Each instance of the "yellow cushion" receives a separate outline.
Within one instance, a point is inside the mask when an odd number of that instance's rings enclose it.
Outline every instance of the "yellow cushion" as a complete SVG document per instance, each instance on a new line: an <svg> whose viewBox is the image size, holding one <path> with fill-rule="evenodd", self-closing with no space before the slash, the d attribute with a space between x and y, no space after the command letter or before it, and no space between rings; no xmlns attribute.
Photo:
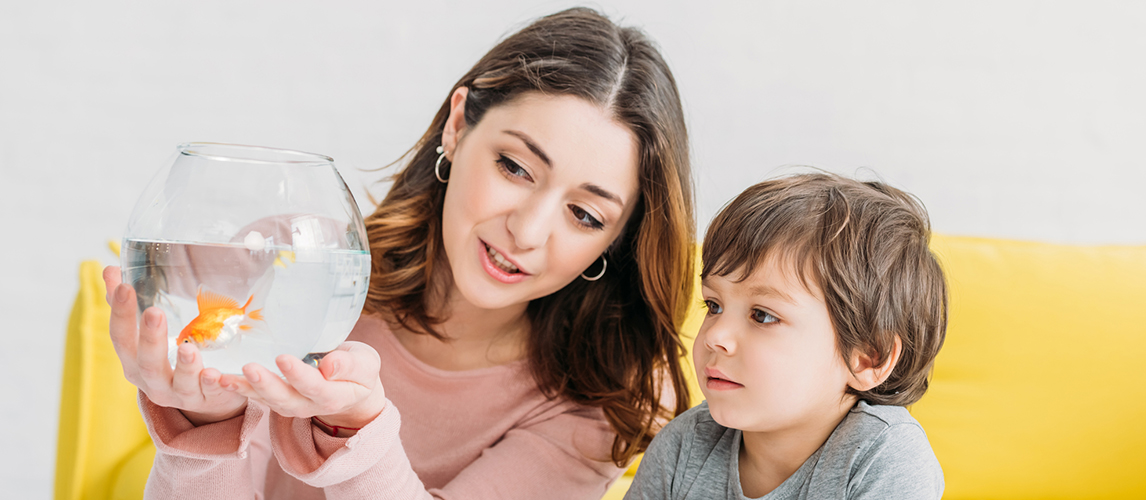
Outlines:
<svg viewBox="0 0 1146 500"><path fill-rule="evenodd" d="M121 367L109 338L110 307L106 304L101 265L95 261L86 261L80 265L80 287L69 322L67 333L58 435L55 498L61 500L122 498L141 498L146 477L152 461L128 463L133 455L150 448L152 455L154 450L136 404L136 389L124 379ZM120 484L119 477L135 478L127 483Z"/></svg>
<svg viewBox="0 0 1146 500"><path fill-rule="evenodd" d="M143 443L135 450L128 454L119 467L113 474L114 481L112 485L110 499L119 500L140 499L143 495L144 489L157 451L150 439Z"/></svg>
<svg viewBox="0 0 1146 500"><path fill-rule="evenodd" d="M950 320L946 342L937 360L930 390L911 412L923 425L946 475L946 498L1146 498L1146 381L1140 368L1146 355L1146 247L1081 247L977 238L936 236L931 245L945 268L950 286Z"/></svg>

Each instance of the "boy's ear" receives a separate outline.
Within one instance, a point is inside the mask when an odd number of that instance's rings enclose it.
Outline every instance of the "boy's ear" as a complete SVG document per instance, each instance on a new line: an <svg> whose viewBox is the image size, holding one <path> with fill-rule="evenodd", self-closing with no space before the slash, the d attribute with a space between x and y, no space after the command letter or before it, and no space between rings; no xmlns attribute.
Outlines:
<svg viewBox="0 0 1146 500"><path fill-rule="evenodd" d="M450 99L450 112L444 125L442 136L442 146L447 154L447 158L451 163L459 140L466 128L465 111L465 105L468 94L468 88L463 86L456 89Z"/></svg>
<svg viewBox="0 0 1146 500"><path fill-rule="evenodd" d="M853 352L849 360L850 365L853 373L848 385L858 392L868 391L882 384L891 374L899 359L902 349L901 337L895 335L893 348L886 360L880 366L875 366L876 360L871 353L858 349Z"/></svg>

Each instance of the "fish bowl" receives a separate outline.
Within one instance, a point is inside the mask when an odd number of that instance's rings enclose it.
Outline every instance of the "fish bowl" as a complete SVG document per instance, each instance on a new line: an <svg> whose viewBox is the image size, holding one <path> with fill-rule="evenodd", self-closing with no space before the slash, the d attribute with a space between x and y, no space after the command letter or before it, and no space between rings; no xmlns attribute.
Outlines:
<svg viewBox="0 0 1146 500"><path fill-rule="evenodd" d="M240 374L242 366L253 361L277 373L276 357L285 353L315 365L320 356L342 344L357 321L366 298L371 264L364 222L353 197L330 157L285 149L214 143L183 143L146 188L133 210L121 247L122 281L136 289L139 313L156 306L167 316L168 359L174 367L178 345L193 342L200 350L204 366L216 368L223 373Z"/></svg>

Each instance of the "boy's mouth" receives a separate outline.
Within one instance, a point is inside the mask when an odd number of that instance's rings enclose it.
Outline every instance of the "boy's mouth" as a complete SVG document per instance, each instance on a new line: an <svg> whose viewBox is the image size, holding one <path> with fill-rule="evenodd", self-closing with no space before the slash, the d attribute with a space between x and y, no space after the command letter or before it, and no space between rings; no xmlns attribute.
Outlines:
<svg viewBox="0 0 1146 500"><path fill-rule="evenodd" d="M743 388L743 384L733 381L720 371L714 368L706 367L704 371L705 377L706 388L713 390L729 390Z"/></svg>

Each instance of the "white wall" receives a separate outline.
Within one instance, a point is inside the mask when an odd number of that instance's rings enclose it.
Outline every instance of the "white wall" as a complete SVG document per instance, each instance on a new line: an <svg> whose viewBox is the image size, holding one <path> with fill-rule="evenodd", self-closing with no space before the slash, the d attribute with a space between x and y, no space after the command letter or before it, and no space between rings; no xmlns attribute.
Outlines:
<svg viewBox="0 0 1146 500"><path fill-rule="evenodd" d="M2 394L0 480L6 498L46 498L51 495L64 327L76 286L76 264L90 257L113 263L104 243L119 238L136 197L180 141L221 141L292 148L332 155L365 209L364 189L382 174L358 171L387 164L413 144L454 81L509 28L571 2L393 2L210 1L176 2L70 1L0 2L0 254L3 264L0 308L8 354ZM701 227L738 191L789 164L807 164L848 174L863 166L923 198L938 232L1074 243L1146 244L1143 141L1146 133L1146 4L1130 2L696 2L635 0L598 5L615 18L644 27L660 44L677 75L691 126Z"/></svg>

